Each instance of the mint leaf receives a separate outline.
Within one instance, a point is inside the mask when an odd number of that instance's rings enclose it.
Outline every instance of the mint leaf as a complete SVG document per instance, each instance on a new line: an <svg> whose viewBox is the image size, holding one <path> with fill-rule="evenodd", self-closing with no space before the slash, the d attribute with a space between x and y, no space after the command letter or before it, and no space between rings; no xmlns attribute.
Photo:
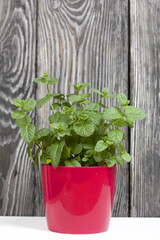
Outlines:
<svg viewBox="0 0 160 240"><path fill-rule="evenodd" d="M123 93L119 93L117 96L117 100L120 105L123 106L128 105L130 102L131 101L127 100L127 98L125 94Z"/></svg>
<svg viewBox="0 0 160 240"><path fill-rule="evenodd" d="M104 96L104 98L115 98L117 96L113 94L106 94L108 95Z"/></svg>
<svg viewBox="0 0 160 240"><path fill-rule="evenodd" d="M33 157L32 150L31 152L31 148L28 144L27 151L28 155L32 162L35 164Z"/></svg>
<svg viewBox="0 0 160 240"><path fill-rule="evenodd" d="M107 109L106 109L104 113L103 114L103 118L107 120L110 120L119 119L123 117L122 114L121 109L120 109L116 107L111 107Z"/></svg>
<svg viewBox="0 0 160 240"><path fill-rule="evenodd" d="M70 148L67 147L67 145L65 145L62 152L61 158L64 159L68 159L70 156L70 152L71 154Z"/></svg>
<svg viewBox="0 0 160 240"><path fill-rule="evenodd" d="M48 147L47 146L47 150L46 150L48 155L50 156L51 162L54 168L56 168L58 165L61 158L62 151L64 146L64 140L58 141L58 140L56 141Z"/></svg>
<svg viewBox="0 0 160 240"><path fill-rule="evenodd" d="M34 79L34 81L32 82L45 84L51 85L57 83L59 80L56 78L48 78L47 75L45 77L41 77Z"/></svg>
<svg viewBox="0 0 160 240"><path fill-rule="evenodd" d="M102 92L103 93L103 97L104 96L108 95L108 89L109 88L105 87Z"/></svg>
<svg viewBox="0 0 160 240"><path fill-rule="evenodd" d="M118 165L119 164L122 168L123 164L123 161L121 157L120 156L116 156L115 159Z"/></svg>
<svg viewBox="0 0 160 240"><path fill-rule="evenodd" d="M129 126L127 127L133 128L134 126L134 121L128 120L127 122L126 120L126 124Z"/></svg>
<svg viewBox="0 0 160 240"><path fill-rule="evenodd" d="M47 83L47 79L44 77L39 77L33 80L34 83L41 83L46 84Z"/></svg>
<svg viewBox="0 0 160 240"><path fill-rule="evenodd" d="M133 121L140 120L141 120L145 118L146 116L145 112L142 110L141 109L130 106L125 106L124 109L125 115L128 121L129 120Z"/></svg>
<svg viewBox="0 0 160 240"><path fill-rule="evenodd" d="M65 166L70 167L81 167L81 165L77 160L73 159L74 160L66 160L64 161L65 165Z"/></svg>
<svg viewBox="0 0 160 240"><path fill-rule="evenodd" d="M39 154L41 150L41 148L39 147L36 152L35 157L35 164L38 168L39 162Z"/></svg>
<svg viewBox="0 0 160 240"><path fill-rule="evenodd" d="M93 149L97 152L100 152L104 150L108 147L108 144L103 141L104 140L99 140L96 144L95 149Z"/></svg>
<svg viewBox="0 0 160 240"><path fill-rule="evenodd" d="M69 97L69 101L73 103L79 103L77 102L81 101L81 99L80 95L76 94L71 94Z"/></svg>
<svg viewBox="0 0 160 240"><path fill-rule="evenodd" d="M71 85L77 90L79 91L84 89L85 88L90 85L90 84L86 82L87 83L77 83L77 85L75 85L71 83L69 84Z"/></svg>
<svg viewBox="0 0 160 240"><path fill-rule="evenodd" d="M91 138L82 138L82 142L84 150L85 149L93 149L94 147L94 140Z"/></svg>
<svg viewBox="0 0 160 240"><path fill-rule="evenodd" d="M128 154L125 150L121 155L121 156L126 162L130 162L131 161L131 157L130 154Z"/></svg>
<svg viewBox="0 0 160 240"><path fill-rule="evenodd" d="M56 99L60 99L63 95L64 98L64 94L59 93L57 94L52 94L52 97ZM65 101L66 101L66 100L65 99Z"/></svg>
<svg viewBox="0 0 160 240"><path fill-rule="evenodd" d="M94 129L94 124L87 121L83 122L78 122L73 125L75 132L79 135L84 137L88 137L92 135L94 133L95 127Z"/></svg>
<svg viewBox="0 0 160 240"><path fill-rule="evenodd" d="M13 104L18 107L21 107L22 105L22 100L17 98L16 97L13 101Z"/></svg>
<svg viewBox="0 0 160 240"><path fill-rule="evenodd" d="M126 126L126 122L123 118L121 119L112 120L112 125L115 126L122 127Z"/></svg>
<svg viewBox="0 0 160 240"><path fill-rule="evenodd" d="M40 108L46 103L51 100L51 96L50 95L46 95L46 96L39 100L37 105L38 109Z"/></svg>
<svg viewBox="0 0 160 240"><path fill-rule="evenodd" d="M120 143L123 139L123 131L119 129L115 130L111 129L108 134L109 141L110 139L113 143L114 141L114 144L116 144Z"/></svg>
<svg viewBox="0 0 160 240"><path fill-rule="evenodd" d="M14 110L16 111L12 112L11 117L14 119L20 119L25 117L26 115L23 111L19 110Z"/></svg>
<svg viewBox="0 0 160 240"><path fill-rule="evenodd" d="M107 160L105 161L108 167L110 168L114 166L117 162L116 163L116 159L112 158L113 159Z"/></svg>
<svg viewBox="0 0 160 240"><path fill-rule="evenodd" d="M43 153L40 157L40 162L44 164L47 164L47 158L48 158L46 153Z"/></svg>
<svg viewBox="0 0 160 240"><path fill-rule="evenodd" d="M104 161L103 156L101 152L97 152L99 153L95 153L93 156L93 157L96 162L101 162L103 159Z"/></svg>
<svg viewBox="0 0 160 240"><path fill-rule="evenodd" d="M54 78L48 78L47 83L48 85L52 85L60 81L58 80L60 79Z"/></svg>
<svg viewBox="0 0 160 240"><path fill-rule="evenodd" d="M98 90L94 88L90 88L91 91L96 93L100 95L101 97L102 95L102 93Z"/></svg>
<svg viewBox="0 0 160 240"><path fill-rule="evenodd" d="M53 103L52 106L53 107L49 109L52 110L52 108L55 110L61 107L61 104L57 103Z"/></svg>
<svg viewBox="0 0 160 240"><path fill-rule="evenodd" d="M89 122L90 120L93 124L98 125L101 123L102 117L103 116L102 113L98 112L90 111L87 112L86 110L85 112L89 118Z"/></svg>
<svg viewBox="0 0 160 240"><path fill-rule="evenodd" d="M94 103L91 103L85 106L84 107L85 110L91 111L95 111L95 112L99 110L100 106L98 104Z"/></svg>
<svg viewBox="0 0 160 240"><path fill-rule="evenodd" d="M87 162L89 159L90 158L84 157L82 159L83 162Z"/></svg>
<svg viewBox="0 0 160 240"><path fill-rule="evenodd" d="M34 137L35 131L35 126L33 125L28 125L21 127L21 136L24 141L28 143L32 141Z"/></svg>
<svg viewBox="0 0 160 240"><path fill-rule="evenodd" d="M43 128L41 129L36 132L35 133L34 139L37 140L41 138L42 137L49 135L51 133L50 129L46 128Z"/></svg>
<svg viewBox="0 0 160 240"><path fill-rule="evenodd" d="M36 104L36 101L34 99L30 98L29 98L25 100L22 100L23 104L23 105L22 109L26 112L30 112L31 111L35 108Z"/></svg>
<svg viewBox="0 0 160 240"><path fill-rule="evenodd" d="M124 145L123 144L119 144L118 146L118 150L119 152L123 152L124 149Z"/></svg>
<svg viewBox="0 0 160 240"><path fill-rule="evenodd" d="M24 118L18 119L15 121L15 124L20 128L27 125L31 122L31 118L30 117L26 115Z"/></svg>

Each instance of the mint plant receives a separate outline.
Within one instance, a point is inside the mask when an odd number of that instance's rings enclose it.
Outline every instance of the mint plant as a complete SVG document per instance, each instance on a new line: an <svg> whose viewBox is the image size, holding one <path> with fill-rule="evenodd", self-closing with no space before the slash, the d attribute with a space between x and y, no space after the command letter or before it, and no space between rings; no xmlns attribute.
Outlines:
<svg viewBox="0 0 160 240"><path fill-rule="evenodd" d="M111 167L117 164L123 167L123 160L130 163L131 157L126 151L122 143L125 138L125 135L122 128L126 126L133 128L135 120L140 120L145 118L145 114L143 110L130 106L130 102L123 92L116 95L107 93L109 88L105 87L102 92L94 88L90 88L91 91L99 95L99 101L95 103L89 101L91 94L89 93L83 93L83 90L89 86L89 83L78 83L77 85L71 84L74 88L76 92L65 96L63 93L50 93L50 85L55 85L58 81L58 79L48 77L47 73L44 73L43 77L36 78L33 82L45 85L48 91L47 95L38 101L37 106L38 109L42 107L46 104L50 104L50 109L52 113L49 118L50 127L37 130L33 124L31 124L31 119L27 114L35 108L36 102L34 99L30 98L23 100L17 98L13 100L13 103L18 109L14 111L11 115L13 119L16 119L15 123L20 128L22 139L28 144L27 151L32 162L38 166L39 162L47 165L52 164L55 169L58 166L72 166L76 167L95 166L106 166ZM107 107L100 102L104 98L116 98L119 106ZM32 149L35 144L37 148L34 158L33 156ZM103 112L99 110L103 108Z"/></svg>

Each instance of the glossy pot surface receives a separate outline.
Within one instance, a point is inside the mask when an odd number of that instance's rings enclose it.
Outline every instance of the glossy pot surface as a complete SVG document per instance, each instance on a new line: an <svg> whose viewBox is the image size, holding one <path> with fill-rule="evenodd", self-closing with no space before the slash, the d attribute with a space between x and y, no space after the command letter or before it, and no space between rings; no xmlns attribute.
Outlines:
<svg viewBox="0 0 160 240"><path fill-rule="evenodd" d="M44 198L45 212L47 220L49 230L62 233L81 234L94 233L103 232L107 230L109 225L112 210L114 194L116 174L116 164L113 168L103 167L69 167L59 166L55 169L50 165L46 165L42 164L42 174L43 194Z"/></svg>

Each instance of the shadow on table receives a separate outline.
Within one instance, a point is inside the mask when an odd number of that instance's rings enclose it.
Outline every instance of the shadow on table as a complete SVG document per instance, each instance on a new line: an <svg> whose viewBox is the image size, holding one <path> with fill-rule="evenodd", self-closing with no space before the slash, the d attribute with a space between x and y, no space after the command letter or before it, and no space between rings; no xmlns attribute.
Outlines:
<svg viewBox="0 0 160 240"><path fill-rule="evenodd" d="M46 220L44 217L40 218L41 217L22 217L24 218L20 217L5 217L3 221L3 224L11 226L15 226L20 228L28 228L37 230L48 231Z"/></svg>

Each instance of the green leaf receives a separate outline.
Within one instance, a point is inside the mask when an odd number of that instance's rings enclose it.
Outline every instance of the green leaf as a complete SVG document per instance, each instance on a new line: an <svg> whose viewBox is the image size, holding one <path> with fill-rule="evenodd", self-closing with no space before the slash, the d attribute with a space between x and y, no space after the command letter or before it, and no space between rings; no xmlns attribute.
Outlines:
<svg viewBox="0 0 160 240"><path fill-rule="evenodd" d="M106 94L108 95L104 96L104 98L115 98L117 96L113 94Z"/></svg>
<svg viewBox="0 0 160 240"><path fill-rule="evenodd" d="M120 156L116 156L115 159L118 165L119 164L122 168L123 164L123 161L121 157Z"/></svg>
<svg viewBox="0 0 160 240"><path fill-rule="evenodd" d="M22 100L17 98L16 97L13 101L13 104L18 107L21 107L22 105Z"/></svg>
<svg viewBox="0 0 160 240"><path fill-rule="evenodd" d="M94 140L91 138L87 138L89 137L85 138L82 138L82 142L84 150L85 149L93 149L94 147Z"/></svg>
<svg viewBox="0 0 160 240"><path fill-rule="evenodd" d="M52 108L55 110L61 107L61 104L59 103L53 103L52 106L53 107L49 109L52 110Z"/></svg>
<svg viewBox="0 0 160 240"><path fill-rule="evenodd" d="M124 149L124 145L123 144L119 144L118 146L118 150L119 152L123 152Z"/></svg>
<svg viewBox="0 0 160 240"><path fill-rule="evenodd" d="M105 150L108 146L109 145L102 140L99 140L96 144L95 149L93 149L97 152L100 152Z"/></svg>
<svg viewBox="0 0 160 240"><path fill-rule="evenodd" d="M25 117L26 115L23 111L19 110L14 110L16 111L12 112L11 117L14 119L20 119Z"/></svg>
<svg viewBox="0 0 160 240"><path fill-rule="evenodd" d="M56 141L48 147L47 146L47 150L46 150L48 155L50 156L51 162L54 168L56 168L59 164L61 157L62 152L64 145L64 140L58 141L58 140Z"/></svg>
<svg viewBox="0 0 160 240"><path fill-rule="evenodd" d="M96 93L100 95L101 97L102 95L102 93L98 90L94 88L90 88L91 91Z"/></svg>
<svg viewBox="0 0 160 240"><path fill-rule="evenodd" d="M94 124L87 121L83 121L85 122L78 122L73 125L75 132L79 135L84 137L88 137L92 135L94 133L95 127L94 129Z"/></svg>
<svg viewBox="0 0 160 240"><path fill-rule="evenodd" d="M127 98L125 94L123 93L119 93L117 96L117 100L120 105L123 106L128 105L130 102L131 101L127 100Z"/></svg>
<svg viewBox="0 0 160 240"><path fill-rule="evenodd" d="M69 101L73 103L77 103L82 100L81 99L80 95L76 94L73 94L69 96Z"/></svg>
<svg viewBox="0 0 160 240"><path fill-rule="evenodd" d="M65 129L69 126L63 122L61 123L51 123L50 126L55 129L60 130L61 130Z"/></svg>
<svg viewBox="0 0 160 240"><path fill-rule="evenodd" d="M21 127L21 136L24 141L28 143L32 141L34 137L35 133L35 126L33 125L28 125Z"/></svg>
<svg viewBox="0 0 160 240"><path fill-rule="evenodd" d="M39 77L35 79L32 81L35 83L40 83L47 84L47 78L43 77Z"/></svg>
<svg viewBox="0 0 160 240"><path fill-rule="evenodd" d="M115 126L122 127L126 126L126 122L123 118L121 119L112 120L112 125Z"/></svg>
<svg viewBox="0 0 160 240"><path fill-rule="evenodd" d="M85 93L87 94L81 94L79 95L81 99L82 100L86 98L88 98L92 95L89 93Z"/></svg>
<svg viewBox="0 0 160 240"><path fill-rule="evenodd" d="M124 151L121 155L121 156L126 162L130 162L131 161L131 157L130 154Z"/></svg>
<svg viewBox="0 0 160 240"><path fill-rule="evenodd" d="M103 154L100 152L96 153L93 155L94 160L97 162L102 162L100 161L105 160L103 158Z"/></svg>
<svg viewBox="0 0 160 240"><path fill-rule="evenodd" d="M106 109L104 113L103 114L103 118L107 120L111 120L123 118L122 113L120 108L115 107L111 107L107 109Z"/></svg>
<svg viewBox="0 0 160 240"><path fill-rule="evenodd" d="M59 122L59 121L61 114L60 112L57 112L49 116L49 119L50 123L55 123Z"/></svg>
<svg viewBox="0 0 160 240"><path fill-rule="evenodd" d="M100 107L98 104L94 103L91 103L85 106L84 107L85 110L92 111L98 111Z"/></svg>
<svg viewBox="0 0 160 240"><path fill-rule="evenodd" d="M71 149L72 153L76 155L80 153L81 152L83 148L82 143L79 143L79 144L75 142L71 142L69 146Z"/></svg>
<svg viewBox="0 0 160 240"><path fill-rule="evenodd" d="M77 160L73 159L71 160L66 160L64 161L65 165L65 166L70 167L81 167L81 165Z"/></svg>
<svg viewBox="0 0 160 240"><path fill-rule="evenodd" d="M24 118L18 119L15 121L15 124L20 128L27 125L31 122L31 118L30 117L26 115Z"/></svg>
<svg viewBox="0 0 160 240"><path fill-rule="evenodd" d="M33 157L32 150L31 152L31 148L28 144L27 151L28 155L33 163L35 164Z"/></svg>
<svg viewBox="0 0 160 240"><path fill-rule="evenodd" d="M48 158L46 153L42 153L42 155L40 157L40 162L44 164L47 164L47 158Z"/></svg>
<svg viewBox="0 0 160 240"><path fill-rule="evenodd" d="M111 160L106 160L106 163L109 168L113 167L117 162L116 163L116 159L112 158Z"/></svg>
<svg viewBox="0 0 160 240"><path fill-rule="evenodd" d="M59 79L55 78L48 78L47 83L48 85L52 85L57 83L58 81L59 83Z"/></svg>
<svg viewBox="0 0 160 240"><path fill-rule="evenodd" d="M67 147L67 145L65 145L62 152L61 158L64 159L68 159L70 156L70 152L71 154L70 148Z"/></svg>
<svg viewBox="0 0 160 240"><path fill-rule="evenodd" d="M119 129L116 130L112 129L111 129L108 134L109 141L110 139L112 141L116 144L120 143L123 139L123 131Z"/></svg>
<svg viewBox="0 0 160 240"><path fill-rule="evenodd" d="M90 159L84 156L82 159L83 162L86 162Z"/></svg>
<svg viewBox="0 0 160 240"><path fill-rule="evenodd" d="M126 119L127 117L127 120L135 121L137 120L141 120L145 118L146 116L145 112L142 110L141 109L130 106L125 106L124 108Z"/></svg>
<svg viewBox="0 0 160 240"><path fill-rule="evenodd" d="M108 89L109 88L105 87L102 92L104 96L108 94Z"/></svg>
<svg viewBox="0 0 160 240"><path fill-rule="evenodd" d="M35 157L35 164L38 168L39 162L39 154L41 150L41 148L39 147L36 152Z"/></svg>
<svg viewBox="0 0 160 240"><path fill-rule="evenodd" d="M133 128L134 126L134 121L128 120L127 122L126 120L126 124L129 126L127 127Z"/></svg>
<svg viewBox="0 0 160 240"><path fill-rule="evenodd" d="M30 112L31 111L35 108L36 104L36 101L34 99L30 98L29 98L25 100L21 100L23 101L23 105L22 109L26 112Z"/></svg>
<svg viewBox="0 0 160 240"><path fill-rule="evenodd" d="M71 83L69 84L72 85L75 89L79 91L84 89L85 88L91 84L87 83L77 83L77 85L75 85Z"/></svg>
<svg viewBox="0 0 160 240"><path fill-rule="evenodd" d="M58 93L56 94L52 94L52 97L56 99L60 99L63 95L64 98L64 94ZM66 101L66 100L65 99L65 101Z"/></svg>
<svg viewBox="0 0 160 240"><path fill-rule="evenodd" d="M42 137L49 135L51 133L50 129L46 128L43 128L41 129L36 132L35 133L34 139L37 140L41 138Z"/></svg>
<svg viewBox="0 0 160 240"><path fill-rule="evenodd" d="M46 103L51 100L51 96L50 95L46 95L46 96L39 100L37 105L38 109L40 108Z"/></svg>
<svg viewBox="0 0 160 240"><path fill-rule="evenodd" d="M93 124L98 125L100 125L102 118L103 115L101 114L103 113L91 111L85 111L85 112L89 118L89 122L90 120Z"/></svg>

